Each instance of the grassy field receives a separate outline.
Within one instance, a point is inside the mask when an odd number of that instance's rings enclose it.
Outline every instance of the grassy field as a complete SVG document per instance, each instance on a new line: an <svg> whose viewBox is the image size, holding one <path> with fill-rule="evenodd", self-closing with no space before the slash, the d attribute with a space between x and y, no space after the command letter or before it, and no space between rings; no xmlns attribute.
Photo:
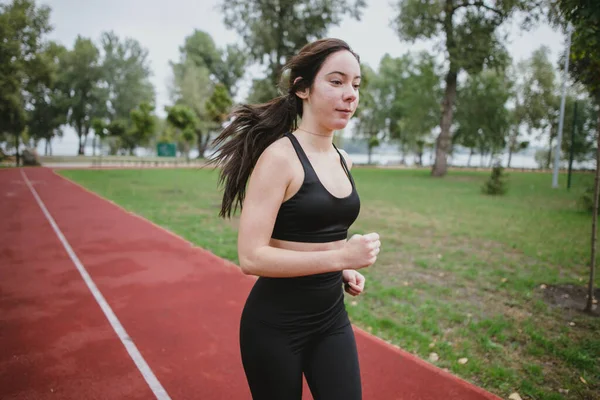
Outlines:
<svg viewBox="0 0 600 400"><path fill-rule="evenodd" d="M365 295L347 300L350 316L355 324L416 355L504 398L517 391L523 399L600 399L600 317L582 314L588 275L591 216L578 208L577 202L582 191L593 179L591 174L575 174L571 191L551 188L551 174L509 173L509 192L503 197L482 196L479 188L489 175L483 172L452 172L443 179L430 178L429 171L357 168L353 171L362 201L361 215L350 233L379 232L382 238L382 251L376 264L363 272L368 277ZM217 172L209 170L128 170L86 171L64 170L61 174L223 257L236 262L237 217L229 221L219 220L220 194L216 189ZM566 177L561 175L561 184L565 185Z"/></svg>

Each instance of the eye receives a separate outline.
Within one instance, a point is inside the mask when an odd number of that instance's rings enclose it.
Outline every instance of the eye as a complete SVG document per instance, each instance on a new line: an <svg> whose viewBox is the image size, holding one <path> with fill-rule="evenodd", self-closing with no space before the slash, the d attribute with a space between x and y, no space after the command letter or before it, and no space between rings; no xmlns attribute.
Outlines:
<svg viewBox="0 0 600 400"><path fill-rule="evenodd" d="M353 85L355 90L358 90L360 88L360 84L357 84Z"/></svg>
<svg viewBox="0 0 600 400"><path fill-rule="evenodd" d="M331 81L333 84L340 85L343 83L339 80L333 80Z"/></svg>

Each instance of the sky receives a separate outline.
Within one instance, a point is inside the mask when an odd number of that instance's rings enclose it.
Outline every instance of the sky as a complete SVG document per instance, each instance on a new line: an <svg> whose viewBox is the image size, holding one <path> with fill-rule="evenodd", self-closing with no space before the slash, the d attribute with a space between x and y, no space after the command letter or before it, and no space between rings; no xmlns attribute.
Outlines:
<svg viewBox="0 0 600 400"><path fill-rule="evenodd" d="M231 43L243 44L237 33L226 28L218 6L221 0L38 0L38 4L51 6L51 23L54 29L47 37L71 49L78 34L99 43L100 35L106 31L113 31L121 38L130 37L136 39L147 49L152 75L151 79L156 91L156 110L160 116L164 106L169 104L168 83L171 78L170 61L177 61L179 57L179 47L184 43L184 39L196 29L202 30L210 34L218 47L222 48ZM339 26L330 28L328 36L342 38L360 55L361 61L376 69L382 56L387 53L396 57L411 51L428 50L436 53L432 43L423 42L409 43L400 41L389 23L395 14L394 0L366 0L367 4L360 22L346 17ZM533 51L543 45L550 47L553 63L557 61L564 48L565 39L562 33L543 25L532 31L521 33L514 27L507 27L510 35L507 47L515 62L529 57ZM54 142L54 154L71 154L77 150L77 139L72 131L66 131L64 137ZM252 77L260 73L260 68L250 68L241 84L237 100L242 100L248 90Z"/></svg>

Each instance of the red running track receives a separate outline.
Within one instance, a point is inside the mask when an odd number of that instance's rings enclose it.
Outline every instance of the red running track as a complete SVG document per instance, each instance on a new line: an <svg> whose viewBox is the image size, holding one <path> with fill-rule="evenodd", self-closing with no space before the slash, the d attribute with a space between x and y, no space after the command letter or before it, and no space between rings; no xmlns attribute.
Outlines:
<svg viewBox="0 0 600 400"><path fill-rule="evenodd" d="M0 399L83 399L250 399L239 355L238 340L239 315L254 278L243 275L237 267L92 193L44 168L0 169ZM481 400L498 398L356 328L365 400ZM49 221L48 215L64 237L63 243ZM312 399L305 384L304 399Z"/></svg>

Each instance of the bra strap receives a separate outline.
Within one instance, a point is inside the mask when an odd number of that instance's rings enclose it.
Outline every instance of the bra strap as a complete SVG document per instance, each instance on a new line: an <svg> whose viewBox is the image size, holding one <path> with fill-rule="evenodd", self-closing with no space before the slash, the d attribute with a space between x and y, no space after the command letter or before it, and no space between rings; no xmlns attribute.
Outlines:
<svg viewBox="0 0 600 400"><path fill-rule="evenodd" d="M288 132L283 135L289 138L303 167L305 174L312 172L312 167L308 158L297 139L293 134Z"/></svg>
<svg viewBox="0 0 600 400"><path fill-rule="evenodd" d="M354 181L346 162L344 157L335 145L335 144L332 143L334 147L338 153L340 157L341 163L347 175L351 181L354 186Z"/></svg>

